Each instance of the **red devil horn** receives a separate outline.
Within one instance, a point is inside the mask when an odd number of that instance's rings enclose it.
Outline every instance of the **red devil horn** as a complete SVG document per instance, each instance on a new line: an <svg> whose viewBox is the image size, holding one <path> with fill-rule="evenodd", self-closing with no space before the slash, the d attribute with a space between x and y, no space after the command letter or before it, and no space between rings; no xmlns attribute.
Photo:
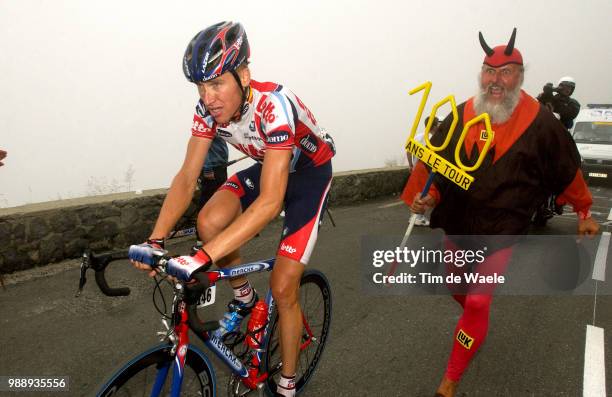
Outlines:
<svg viewBox="0 0 612 397"><path fill-rule="evenodd" d="M486 42L481 32L479 32L479 39L481 46L486 54L486 55L490 57L491 56L494 54L494 50L489 47Z"/></svg>
<svg viewBox="0 0 612 397"><path fill-rule="evenodd" d="M513 30L511 37L508 43L504 52L505 55L509 56L512 54L514 47L517 29L516 30L516 26Z"/></svg>

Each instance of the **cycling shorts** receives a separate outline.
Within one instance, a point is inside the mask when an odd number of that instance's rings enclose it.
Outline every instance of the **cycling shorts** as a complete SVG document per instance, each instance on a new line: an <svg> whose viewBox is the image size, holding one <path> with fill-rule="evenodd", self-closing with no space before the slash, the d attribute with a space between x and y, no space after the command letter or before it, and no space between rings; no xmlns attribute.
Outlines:
<svg viewBox="0 0 612 397"><path fill-rule="evenodd" d="M289 174L284 203L285 219L281 239L277 254L295 260L304 264L308 263L317 238L320 219L326 207L327 198L332 178L332 171L331 160L319 166L300 169ZM258 163L233 175L218 190L228 190L236 195L240 199L243 212L251 205L260 194L260 180L262 165Z"/></svg>

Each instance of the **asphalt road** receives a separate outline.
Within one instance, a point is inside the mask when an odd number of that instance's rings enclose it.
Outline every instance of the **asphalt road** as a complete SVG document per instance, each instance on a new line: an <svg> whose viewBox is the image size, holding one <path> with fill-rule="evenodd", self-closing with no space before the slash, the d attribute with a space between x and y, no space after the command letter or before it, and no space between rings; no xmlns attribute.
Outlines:
<svg viewBox="0 0 612 397"><path fill-rule="evenodd" d="M321 364L303 396L432 396L445 368L455 325L460 314L459 306L449 296L419 295L376 296L364 290L360 248L362 236L395 235L399 243L409 219L408 209L394 198L334 209L335 229L327 219L320 231L317 247L309 265L324 271L332 284L333 298L332 330ZM162 328L151 300L154 283L125 263L116 264L111 280L132 287L129 297L107 298L98 291L91 275L82 297L74 298L78 280L77 262L66 262L8 277L6 289L0 291L0 376L69 375L71 391L46 395L88 396L118 366L132 356L157 342L156 332ZM607 394L612 395L610 360L612 356L612 297L606 294L576 296L538 295L494 297L488 338L466 373L460 386L459 396L583 396L586 325L594 325L604 329ZM243 252L246 261L273 256L281 224L276 223L247 245ZM595 217L608 229L607 219L612 205L612 189L593 188ZM556 216L545 228L533 229L536 234L574 234L575 220L573 216ZM217 296L219 302L210 313L210 318L218 318L231 292L221 284ZM215 361L220 395L225 395L226 371ZM267 279L264 274L251 278L259 292L266 290ZM187 241L170 246L176 252L187 250L191 242ZM417 228L416 234L432 233L429 228ZM46 394L21 392L18 396Z"/></svg>

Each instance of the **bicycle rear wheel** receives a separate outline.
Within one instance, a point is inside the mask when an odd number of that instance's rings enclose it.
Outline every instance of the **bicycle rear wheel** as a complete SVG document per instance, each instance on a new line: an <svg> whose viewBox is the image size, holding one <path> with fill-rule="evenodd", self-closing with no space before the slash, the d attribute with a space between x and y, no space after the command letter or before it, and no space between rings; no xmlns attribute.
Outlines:
<svg viewBox="0 0 612 397"><path fill-rule="evenodd" d="M97 394L98 397L117 396L151 396L157 380L161 380L163 384L158 395L163 396L169 395L172 383L172 368L175 357L171 352L171 345L163 344L143 353L131 360L116 372L100 389ZM205 355L189 345L187 353L180 396L215 397L215 377L212 367ZM167 375L163 376L165 371Z"/></svg>
<svg viewBox="0 0 612 397"><path fill-rule="evenodd" d="M304 272L300 284L300 304L302 311L304 324L298 361L296 371L296 393L301 392L312 376L320 360L327 339L331 320L332 302L330 285L324 274L318 271L309 269ZM263 369L270 375L266 381L266 391L270 396L274 396L281 373L282 368L280 342L280 333L278 319L278 313L275 307L271 320L269 336L263 362Z"/></svg>

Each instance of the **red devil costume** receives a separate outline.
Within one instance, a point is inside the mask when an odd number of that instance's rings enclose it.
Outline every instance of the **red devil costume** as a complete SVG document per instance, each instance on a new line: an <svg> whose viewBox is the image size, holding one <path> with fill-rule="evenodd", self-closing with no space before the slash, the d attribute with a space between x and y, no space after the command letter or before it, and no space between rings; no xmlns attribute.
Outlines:
<svg viewBox="0 0 612 397"><path fill-rule="evenodd" d="M521 90L519 101L509 119L502 123L492 125L494 141L481 166L470 174L476 178L467 192L438 174L429 193L437 202L431 217L431 228L443 228L447 236L446 249L459 249L463 246L451 235L521 235L527 232L532 214L552 194L557 195L559 204L570 203L582 219L590 216L589 209L592 203L591 195L582 177L579 154L571 137L560 122L534 98ZM445 375L451 380L458 381L472 357L486 337L491 298L491 293L459 295L453 296L465 309L455 329L453 348ZM487 259L474 270L480 273L503 273L510 258L513 239L490 239ZM483 63L497 69L508 64L523 64L522 54L514 46L516 32L515 28L509 43L491 49L479 32L480 42L486 54ZM469 130L460 153L462 163L469 166L475 163L485 143L484 123L478 123ZM448 147L438 154L455 164L454 150L464 123L477 116L474 109L474 97L458 106L459 121ZM430 171L423 163L419 161L404 190L402 198L409 206L423 187ZM439 147L445 139L452 121L452 114L444 120L431 142Z"/></svg>

